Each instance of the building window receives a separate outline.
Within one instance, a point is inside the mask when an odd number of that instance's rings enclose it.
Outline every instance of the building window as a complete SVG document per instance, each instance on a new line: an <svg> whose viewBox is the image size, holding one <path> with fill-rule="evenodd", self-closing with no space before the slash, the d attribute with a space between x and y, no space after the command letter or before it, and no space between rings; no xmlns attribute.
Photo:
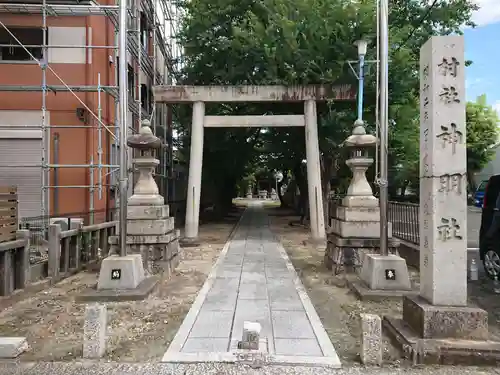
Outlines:
<svg viewBox="0 0 500 375"><path fill-rule="evenodd" d="M128 83L128 89L129 97L133 100L135 100L135 89L136 91L135 84L135 73L133 68L129 63L128 68L127 76L128 80L127 85Z"/></svg>
<svg viewBox="0 0 500 375"><path fill-rule="evenodd" d="M142 107L146 112L151 113L153 108L152 102L153 94L151 87L149 87L145 84L141 84L141 103Z"/></svg>
<svg viewBox="0 0 500 375"><path fill-rule="evenodd" d="M43 41L43 29L39 28L17 27L9 27L10 32L24 45L22 46L3 28L0 28L0 61L30 61L33 59L26 50L27 49L36 59L42 59L43 55L43 51L42 47Z"/></svg>
<svg viewBox="0 0 500 375"><path fill-rule="evenodd" d="M144 50L147 52L149 51L149 24L148 19L145 13L141 11L141 15L140 34L141 44Z"/></svg>

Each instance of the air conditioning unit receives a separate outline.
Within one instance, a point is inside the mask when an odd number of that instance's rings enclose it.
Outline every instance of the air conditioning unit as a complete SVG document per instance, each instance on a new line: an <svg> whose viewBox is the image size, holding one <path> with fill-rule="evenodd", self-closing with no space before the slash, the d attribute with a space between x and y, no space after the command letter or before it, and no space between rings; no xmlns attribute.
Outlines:
<svg viewBox="0 0 500 375"><path fill-rule="evenodd" d="M49 224L58 224L61 226L61 230L64 231L71 229L75 229L83 225L83 219L81 218L51 218L49 222ZM68 226L68 221L70 225L70 227L68 227Z"/></svg>

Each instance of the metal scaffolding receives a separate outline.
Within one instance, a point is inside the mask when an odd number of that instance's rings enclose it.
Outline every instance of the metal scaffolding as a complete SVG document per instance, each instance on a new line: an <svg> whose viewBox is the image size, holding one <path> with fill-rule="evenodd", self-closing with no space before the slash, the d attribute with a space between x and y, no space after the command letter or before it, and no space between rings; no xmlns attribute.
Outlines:
<svg viewBox="0 0 500 375"><path fill-rule="evenodd" d="M40 0L38 4L16 2L0 3L0 15L10 14L23 15L40 15L42 19L43 41L42 45L25 45L15 35L4 22L0 21L0 30L4 29L17 43L19 48L23 48L40 67L42 74L41 85L0 85L0 91L21 92L41 92L42 100L41 108L42 118L39 128L42 134L42 148L41 163L35 166L42 168L41 216L50 215L50 190L64 188L83 188L89 191L89 212L94 211L95 192L101 201L105 178L111 174L110 185L117 186L118 179L114 176L118 168L119 128L118 117L119 99L118 90L120 70L124 70L127 77L128 67L114 64L116 86L101 85L101 73L98 73L97 85L68 85L48 62L48 50L52 48L84 48L87 56L88 49L105 49L112 50L114 54L114 61L118 63L118 54L119 0L114 0L116 5L104 5L94 0L84 1ZM131 57L134 76L134 86L129 88L128 110L132 113L133 118L131 132L136 132L140 126L141 120L146 118L151 121L154 132L165 144L159 156L160 164L155 172L163 195L168 191L168 179L172 177L167 168L171 164L173 147L171 123L166 106L154 103L154 95L148 95L148 100L143 103L142 92L144 86L147 92L154 85L171 84L163 69L168 71L171 77L176 71L180 55L180 49L175 38L180 14L180 10L172 0L128 0L127 49ZM47 40L48 18L67 16L100 16L108 18L114 26L115 36L113 45L50 45ZM94 160L94 148L90 155L89 164L60 164L58 160L51 163L48 147L51 128L91 128L92 142L97 131L97 160ZM70 92L93 119L92 124L52 125L47 123L47 95L52 92ZM50 184L49 171L60 168L89 168L89 185L66 185ZM113 123L106 123L102 116L102 100L107 94L114 98L115 118ZM97 109L93 111L76 93L89 92L97 93ZM103 161L103 132L109 132L111 141L107 148L111 160L108 164ZM57 85L47 85L47 71L51 72L61 83ZM38 59L29 51L34 47L42 48L42 58ZM158 66L158 60L163 62L165 66ZM10 129L23 126L9 126ZM97 178L93 172L97 169ZM90 221L94 221L91 214Z"/></svg>

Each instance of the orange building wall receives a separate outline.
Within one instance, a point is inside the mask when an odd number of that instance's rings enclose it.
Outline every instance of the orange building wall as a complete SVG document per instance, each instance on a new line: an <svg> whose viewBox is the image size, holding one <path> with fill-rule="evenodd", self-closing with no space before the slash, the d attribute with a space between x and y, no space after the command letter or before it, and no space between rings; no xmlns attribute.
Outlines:
<svg viewBox="0 0 500 375"><path fill-rule="evenodd" d="M89 164L92 154L96 165L98 161L98 140L97 121L89 114L89 124L93 128L78 128L77 125L85 125L77 118L76 109L83 106L77 97L97 115L98 96L97 92L79 93L59 92L49 92L46 97L46 108L50 113L50 126L74 125L74 128L50 128L50 163L54 163L54 135L59 134L59 164ZM92 49L92 64L51 64L50 66L66 84L82 86L91 85L97 86L99 72L101 75L101 85L114 86L114 64L109 64L109 55L114 56L114 49ZM105 16L69 17L48 17L47 26L62 26L87 27L87 45L89 42L88 27L92 28L92 45L114 45L114 26ZM0 64L0 85L41 85L42 79L41 68L35 63L17 64ZM89 211L89 188L58 188L58 214L84 212ZM42 92L0 92L0 110L40 110L42 105ZM90 185L89 168L58 168L58 185ZM42 26L42 15L21 16L17 15L1 15L0 19L8 26ZM102 120L105 124L114 125L114 98L102 92L101 97ZM98 190L95 188L94 210L104 210L111 204L107 186L103 186L102 200L98 200ZM110 164L108 145L111 135L103 127L102 134L103 164ZM47 85L64 85L61 81L47 69ZM109 169L103 169L102 173L104 185L109 185ZM51 202L50 213L54 215L54 189L51 189ZM97 185L98 173L97 167L94 171L94 180ZM53 185L54 170L51 170L51 185Z"/></svg>

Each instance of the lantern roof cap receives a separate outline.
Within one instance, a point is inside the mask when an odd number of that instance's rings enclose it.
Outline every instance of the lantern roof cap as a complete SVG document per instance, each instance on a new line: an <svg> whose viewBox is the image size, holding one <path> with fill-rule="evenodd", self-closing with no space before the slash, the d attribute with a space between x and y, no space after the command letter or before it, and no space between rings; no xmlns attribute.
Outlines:
<svg viewBox="0 0 500 375"><path fill-rule="evenodd" d="M161 147L161 140L154 135L150 127L151 123L148 119L144 119L141 123L141 127L138 133L128 137L127 141L127 145L132 148L143 150L156 149Z"/></svg>

